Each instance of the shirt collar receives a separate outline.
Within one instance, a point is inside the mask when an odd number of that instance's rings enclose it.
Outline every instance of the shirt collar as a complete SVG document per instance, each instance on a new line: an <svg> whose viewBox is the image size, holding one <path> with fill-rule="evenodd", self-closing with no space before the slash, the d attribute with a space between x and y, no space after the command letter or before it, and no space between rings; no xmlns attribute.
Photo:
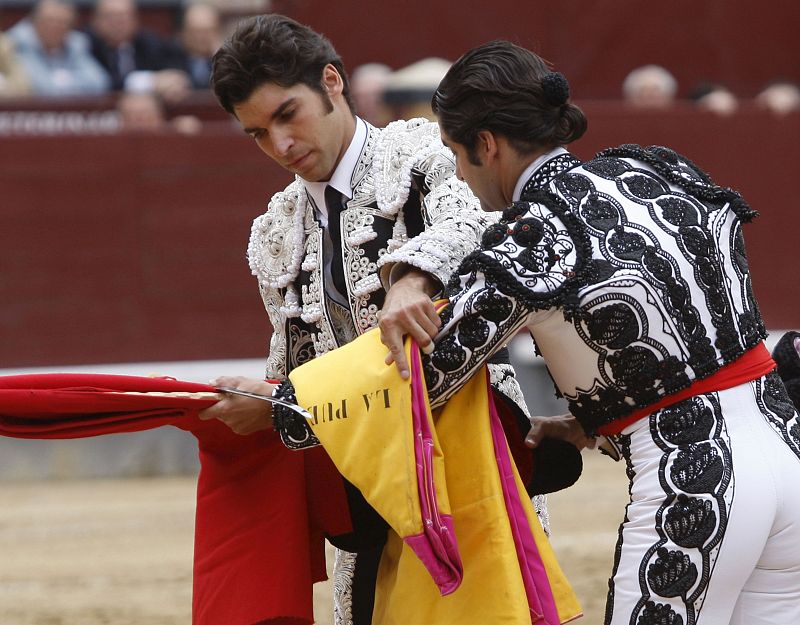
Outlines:
<svg viewBox="0 0 800 625"><path fill-rule="evenodd" d="M540 168L548 161L562 154L567 153L565 148L560 146L540 156L531 163L528 166L522 173L515 186L512 198L512 201L519 201L524 187L527 182L539 168Z"/></svg>
<svg viewBox="0 0 800 625"><path fill-rule="evenodd" d="M353 138L331 177L330 181L312 182L299 178L312 199L319 215L323 217L323 221L327 221L327 208L325 204L325 190L327 186L331 186L349 199L353 198L352 177L367 137L367 127L365 122L357 116Z"/></svg>

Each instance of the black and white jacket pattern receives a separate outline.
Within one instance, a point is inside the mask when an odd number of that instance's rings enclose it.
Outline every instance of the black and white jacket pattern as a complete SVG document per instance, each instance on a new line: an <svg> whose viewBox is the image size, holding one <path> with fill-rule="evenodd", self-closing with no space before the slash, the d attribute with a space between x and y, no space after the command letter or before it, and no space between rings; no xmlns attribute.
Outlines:
<svg viewBox="0 0 800 625"><path fill-rule="evenodd" d="M425 371L432 404L441 405L482 361L521 328L528 327L562 396L588 433L708 376L759 343L767 335L753 297L741 226L756 215L735 191L719 187L687 159L666 148L627 146L603 151L596 158L558 173L542 188L528 190L483 236L482 248L467 257L449 285L450 306L443 314L443 325L434 353L426 360Z"/></svg>

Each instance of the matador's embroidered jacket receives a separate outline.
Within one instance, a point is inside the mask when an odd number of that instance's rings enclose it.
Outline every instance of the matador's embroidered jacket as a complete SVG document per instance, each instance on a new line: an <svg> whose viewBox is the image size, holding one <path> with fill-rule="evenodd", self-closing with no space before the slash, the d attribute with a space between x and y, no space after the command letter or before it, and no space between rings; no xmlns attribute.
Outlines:
<svg viewBox="0 0 800 625"><path fill-rule="evenodd" d="M453 155L440 141L438 125L424 119L392 122L384 130L367 125L367 137L352 175L353 198L345 203L340 218L341 261L346 289L347 306L341 306L330 297L323 257L324 232L302 182L299 178L273 197L265 214L254 220L248 250L249 264L258 284L273 329L267 361L267 378L282 378L298 366L349 341L377 325L377 314L384 302L385 292L379 272L389 272L393 264L402 262L428 272L445 285L463 257L476 248L486 227L496 221L497 216L484 212L466 184L456 179ZM334 617L337 625L352 625L354 555L337 550L334 580ZM493 386L510 399L528 416L522 392L509 364L494 364L489 366ZM545 529L550 529L543 496L533 499Z"/></svg>
<svg viewBox="0 0 800 625"><path fill-rule="evenodd" d="M322 253L324 232L300 179L272 197L267 212L254 221L248 252L250 267L258 283L273 330L267 364L267 377L283 377L297 366L344 343L377 325L377 316L386 295L379 276L380 269L401 261L435 275L444 286L462 258L476 247L486 226L497 218L484 212L465 184L455 178L453 156L441 143L437 124L421 119L393 122L382 130L368 125L366 139L352 176L353 198L346 202L340 218L341 258L346 288L347 307L335 305L328 296Z"/></svg>
<svg viewBox="0 0 800 625"><path fill-rule="evenodd" d="M467 256L448 286L451 305L442 315L443 325L432 357L424 359L430 399L435 407L447 399L485 358L524 326L529 330L559 390L586 431L591 434L710 375L759 344L767 334L753 296L741 225L757 215L735 191L717 186L689 160L663 147L628 146L606 150L585 164L565 154L545 163L521 196L483 236L481 249Z"/></svg>

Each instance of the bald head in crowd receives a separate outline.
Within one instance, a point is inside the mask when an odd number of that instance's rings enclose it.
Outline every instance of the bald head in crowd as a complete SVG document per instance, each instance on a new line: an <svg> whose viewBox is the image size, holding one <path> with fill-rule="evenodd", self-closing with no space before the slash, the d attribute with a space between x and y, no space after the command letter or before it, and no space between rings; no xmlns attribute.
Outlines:
<svg viewBox="0 0 800 625"><path fill-rule="evenodd" d="M632 105L641 108L664 108L670 106L675 100L677 93L677 82L671 73L663 67L651 64L637 68L630 72L624 80L622 88L624 99Z"/></svg>
<svg viewBox="0 0 800 625"><path fill-rule="evenodd" d="M139 26L138 10L135 0L97 0L92 19L92 26L101 38L111 47L116 47L133 39Z"/></svg>
<svg viewBox="0 0 800 625"><path fill-rule="evenodd" d="M31 21L38 37L45 50L56 50L63 47L67 36L74 26L77 15L76 9L73 3L67 0L40 0L36 5L31 16Z"/></svg>

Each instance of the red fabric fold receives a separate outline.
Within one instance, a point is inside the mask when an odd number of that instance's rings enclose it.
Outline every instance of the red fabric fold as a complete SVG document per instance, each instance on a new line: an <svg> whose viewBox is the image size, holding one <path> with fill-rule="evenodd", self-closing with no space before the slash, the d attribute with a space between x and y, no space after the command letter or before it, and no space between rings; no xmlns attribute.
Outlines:
<svg viewBox="0 0 800 625"><path fill-rule="evenodd" d="M165 378L95 374L45 374L0 377L0 435L20 438L65 439L138 431L169 425L191 432L197 439L201 469L198 480L193 587L193 625L248 625L287 617L313 624L312 583L326 579L324 536L348 532L351 528L342 480L321 448L299 453L287 450L271 430L247 436L236 435L219 421L199 421L197 413L217 400L184 396L124 395L119 392L214 392L211 386Z"/></svg>

